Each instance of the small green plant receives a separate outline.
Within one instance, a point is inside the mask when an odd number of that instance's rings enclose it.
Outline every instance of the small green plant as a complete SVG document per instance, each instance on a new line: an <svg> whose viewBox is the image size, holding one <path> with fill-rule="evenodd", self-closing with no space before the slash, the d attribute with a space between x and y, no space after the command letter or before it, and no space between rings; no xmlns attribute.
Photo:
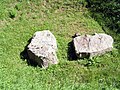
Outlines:
<svg viewBox="0 0 120 90"><path fill-rule="evenodd" d="M15 9L11 9L13 10L10 10L9 15L9 17L13 19L14 18L17 16L17 11Z"/></svg>
<svg viewBox="0 0 120 90"><path fill-rule="evenodd" d="M21 7L20 4L17 4L15 7L15 9L19 11Z"/></svg>

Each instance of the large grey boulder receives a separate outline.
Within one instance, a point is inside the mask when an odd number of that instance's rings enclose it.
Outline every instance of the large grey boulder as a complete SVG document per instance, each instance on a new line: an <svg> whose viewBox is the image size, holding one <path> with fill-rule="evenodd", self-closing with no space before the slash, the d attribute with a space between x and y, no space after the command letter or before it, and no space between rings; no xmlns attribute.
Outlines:
<svg viewBox="0 0 120 90"><path fill-rule="evenodd" d="M77 57L81 58L88 57L93 57L94 56L103 54L108 51L111 51L113 47L112 45L113 43L113 38L110 36L106 34L97 34L96 32L96 34L92 36L90 35L86 35L78 36L73 38L73 42L75 50Z"/></svg>
<svg viewBox="0 0 120 90"><path fill-rule="evenodd" d="M57 54L56 56L57 46L56 39L52 33L48 30L43 30L45 31L39 31L35 32L35 33L32 38L31 42L28 46L28 50L27 50L29 58L29 59L33 60L38 63L38 65L42 67L43 68L45 68L52 64L56 64L58 63Z"/></svg>

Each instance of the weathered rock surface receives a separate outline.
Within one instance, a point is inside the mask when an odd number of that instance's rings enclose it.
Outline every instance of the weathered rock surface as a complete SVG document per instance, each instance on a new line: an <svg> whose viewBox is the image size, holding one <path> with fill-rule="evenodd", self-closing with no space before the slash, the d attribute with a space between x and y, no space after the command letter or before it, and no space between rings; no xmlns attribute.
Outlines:
<svg viewBox="0 0 120 90"><path fill-rule="evenodd" d="M113 38L110 36L106 34L97 34L96 32L96 34L92 36L90 35L86 35L78 36L74 38L73 37L73 42L75 50L77 57L81 58L88 57L93 57L94 56L103 54L108 51L111 51L113 47L112 45L113 43Z"/></svg>
<svg viewBox="0 0 120 90"><path fill-rule="evenodd" d="M31 42L28 46L28 48L27 52L28 52L29 59L33 60L39 64L37 65L39 65L44 68L48 67L50 64L57 64L58 62L58 61L56 53L57 49L57 45L56 40L53 34L48 30L43 30L45 31L39 31L35 32L35 33L32 38Z"/></svg>

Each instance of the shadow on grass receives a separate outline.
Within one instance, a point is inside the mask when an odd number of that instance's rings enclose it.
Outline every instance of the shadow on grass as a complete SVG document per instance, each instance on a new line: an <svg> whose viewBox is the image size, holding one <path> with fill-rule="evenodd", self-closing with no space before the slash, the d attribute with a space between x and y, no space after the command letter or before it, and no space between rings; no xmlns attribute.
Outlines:
<svg viewBox="0 0 120 90"><path fill-rule="evenodd" d="M34 60L29 59L29 57L27 51L28 48L27 48L30 43L32 38L31 37L28 41L28 43L25 47L24 50L20 53L20 57L24 62L26 59L27 64L35 67L38 65Z"/></svg>
<svg viewBox="0 0 120 90"><path fill-rule="evenodd" d="M68 49L67 56L69 61L77 60L77 55L76 57L75 49L73 43L73 41L72 41L68 43Z"/></svg>

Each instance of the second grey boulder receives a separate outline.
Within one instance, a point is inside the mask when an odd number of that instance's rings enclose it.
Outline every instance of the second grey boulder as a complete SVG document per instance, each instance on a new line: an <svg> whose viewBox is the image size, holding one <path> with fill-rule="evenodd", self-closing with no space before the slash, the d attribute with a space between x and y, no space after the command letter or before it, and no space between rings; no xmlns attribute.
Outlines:
<svg viewBox="0 0 120 90"><path fill-rule="evenodd" d="M97 34L96 32L96 34L92 36L90 35L84 35L73 38L73 42L75 49L75 50L77 57L81 58L88 57L93 57L94 56L103 54L108 51L111 51L113 47L112 45L113 43L113 38L110 36L106 34Z"/></svg>

